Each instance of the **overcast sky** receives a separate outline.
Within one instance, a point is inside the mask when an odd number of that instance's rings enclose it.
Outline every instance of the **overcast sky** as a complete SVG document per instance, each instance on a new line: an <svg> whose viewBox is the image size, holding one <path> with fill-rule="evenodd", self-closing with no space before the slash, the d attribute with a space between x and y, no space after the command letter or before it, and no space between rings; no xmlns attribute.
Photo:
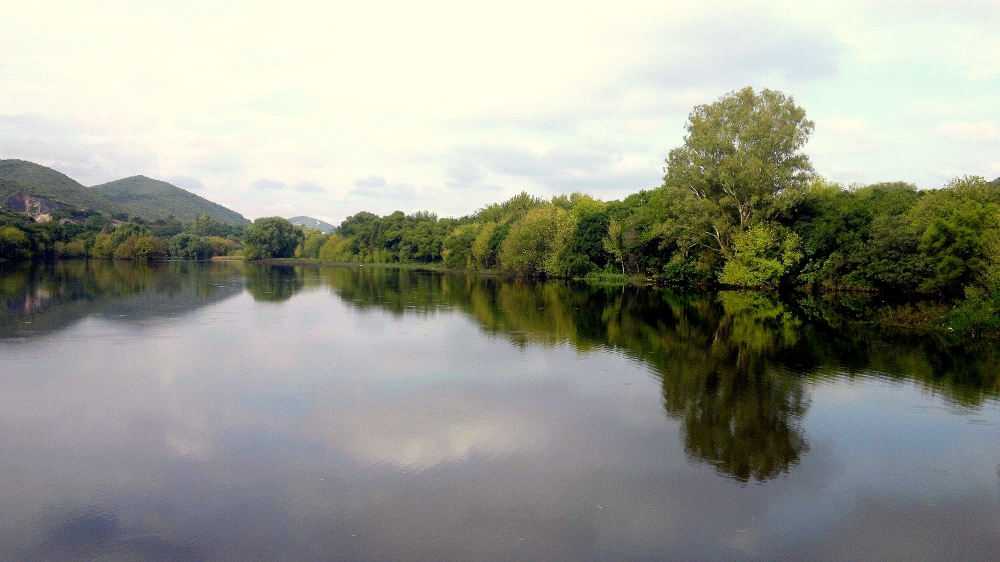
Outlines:
<svg viewBox="0 0 1000 562"><path fill-rule="evenodd" d="M0 158L21 158L51 166L88 186L138 174L169 181L250 217L309 215L337 223L355 211L432 210L443 216L459 216L524 190L542 196L580 191L608 200L660 185L666 153L682 143L684 122L692 107L747 85L777 89L793 96L816 123L816 133L806 148L818 172L840 182L908 181L924 188L939 187L956 175L1000 176L1000 8L998 0L909 0L814 2L492 2L337 2L91 1L57 2L0 0Z"/></svg>

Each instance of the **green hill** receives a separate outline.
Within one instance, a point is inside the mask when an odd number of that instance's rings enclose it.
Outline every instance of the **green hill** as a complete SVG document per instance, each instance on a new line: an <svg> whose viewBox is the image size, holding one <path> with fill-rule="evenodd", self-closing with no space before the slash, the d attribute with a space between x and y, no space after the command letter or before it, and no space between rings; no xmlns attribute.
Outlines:
<svg viewBox="0 0 1000 562"><path fill-rule="evenodd" d="M318 230L325 234L328 234L334 231L336 227L321 220L306 216L299 216L288 219L293 225L304 226Z"/></svg>
<svg viewBox="0 0 1000 562"><path fill-rule="evenodd" d="M12 159L0 160L0 206L4 205L9 197L15 195L30 195L73 206L79 209L86 209L108 213L122 213L127 211L117 204L105 198L58 171L27 161Z"/></svg>
<svg viewBox="0 0 1000 562"><path fill-rule="evenodd" d="M186 222L194 220L200 216L206 214L220 222L235 224L250 224L248 220L238 213L171 184L139 175L92 187L92 191L106 199L124 208L131 214L140 216L150 220L165 219L172 215L177 219Z"/></svg>

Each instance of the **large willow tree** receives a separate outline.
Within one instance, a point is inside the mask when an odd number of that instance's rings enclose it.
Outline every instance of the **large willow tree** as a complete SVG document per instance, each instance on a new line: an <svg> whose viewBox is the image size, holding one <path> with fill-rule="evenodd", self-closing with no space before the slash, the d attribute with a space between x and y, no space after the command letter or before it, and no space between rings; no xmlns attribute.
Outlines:
<svg viewBox="0 0 1000 562"><path fill-rule="evenodd" d="M664 187L683 190L693 197L690 213L692 219L700 219L699 225L724 255L728 256L733 235L761 222L770 220L795 200L812 176L812 167L807 156L800 152L814 129L814 123L806 119L805 112L791 97L779 92L765 89L758 93L749 87L724 95L717 102L697 106L689 116L683 145L668 154Z"/></svg>

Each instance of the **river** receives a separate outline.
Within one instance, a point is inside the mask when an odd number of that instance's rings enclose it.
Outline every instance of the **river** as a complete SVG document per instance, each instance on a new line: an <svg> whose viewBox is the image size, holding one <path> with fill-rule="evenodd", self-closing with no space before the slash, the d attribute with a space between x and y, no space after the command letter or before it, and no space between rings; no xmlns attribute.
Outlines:
<svg viewBox="0 0 1000 562"><path fill-rule="evenodd" d="M755 292L689 292L563 282L533 282L388 268L259 266L239 263L136 263L69 261L0 273L0 513L0 558L7 560L863 560L998 560L1000 555L1000 350L996 343L885 331L858 324L811 297L791 301Z"/></svg>

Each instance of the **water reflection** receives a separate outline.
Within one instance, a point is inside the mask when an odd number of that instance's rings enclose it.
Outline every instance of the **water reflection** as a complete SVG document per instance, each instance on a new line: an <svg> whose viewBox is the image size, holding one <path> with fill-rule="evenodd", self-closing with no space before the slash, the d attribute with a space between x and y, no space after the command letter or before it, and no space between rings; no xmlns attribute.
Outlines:
<svg viewBox="0 0 1000 562"><path fill-rule="evenodd" d="M4 305L0 310L0 339L36 337L67 328L87 317L99 316L126 322L133 322L151 318L176 316L236 295L241 291L241 269L235 264L222 264L211 267L189 262L163 262L141 263L126 261L66 261L0 272L0 300Z"/></svg>
<svg viewBox="0 0 1000 562"><path fill-rule="evenodd" d="M386 268L306 268L227 263L208 265L184 262L151 264L73 261L19 270L0 276L0 295L4 300L0 338L33 337L69 326L90 315L128 321L176 315L238 294L241 283L255 301L283 303L307 287L326 287L351 307L383 309L398 315L458 309L476 320L481 329L518 345L568 343L581 352L599 349L617 350L650 366L662 382L663 405L667 415L682 422L684 448L688 455L739 481L764 481L790 470L810 448L801 422L810 405L805 382L833 374L850 377L877 373L884 377L913 379L959 405L976 406L989 396L1000 396L999 356L990 343L952 341L939 337L907 337L847 324L834 312L824 311L812 296L803 306L783 302L774 295L750 292L689 293L556 282L508 281L490 277L439 274ZM405 454L430 459L442 455L429 449ZM434 445L437 449L463 446L455 443Z"/></svg>
<svg viewBox="0 0 1000 562"><path fill-rule="evenodd" d="M800 423L808 406L801 377L791 373L775 360L796 343L800 322L779 302L762 294L726 292L721 294L711 314L703 314L694 321L682 320L683 329L666 331L677 340L669 346L673 353L663 357L659 365L663 383L664 403L668 414L682 420L685 428L685 450L694 457L743 482L753 479L763 481L787 471L809 449Z"/></svg>
<svg viewBox="0 0 1000 562"><path fill-rule="evenodd" d="M245 287L255 300L265 302L283 302L293 297L303 286L303 272L299 269L288 267L278 267L256 264L247 264L242 267L245 274Z"/></svg>
<svg viewBox="0 0 1000 562"><path fill-rule="evenodd" d="M870 559L901 551L913 559L988 559L997 549L998 357L990 344L876 331L844 320L827 302L799 302L750 292L686 293L564 283L510 282L494 278L372 268L276 268L245 264L68 262L0 276L4 306L0 357L0 559L409 560L525 559Z"/></svg>
<svg viewBox="0 0 1000 562"><path fill-rule="evenodd" d="M810 404L804 385L806 381L834 374L850 377L877 374L884 377L913 379L961 405L977 406L987 397L1000 395L1000 356L990 342L966 342L938 337L892 334L857 326L810 320L796 304L782 303L777 296L752 292L685 293L648 289L626 289L557 282L505 281L487 277L440 275L389 269L298 269L304 283L325 285L354 307L380 307L398 314L452 307L472 315L487 332L502 335L517 345L569 343L581 351L605 348L619 350L650 365L662 380L665 413L683 422L685 450L689 455L742 482L767 480L788 471L810 449L801 422Z"/></svg>
<svg viewBox="0 0 1000 562"><path fill-rule="evenodd" d="M51 527L47 539L36 546L32 552L22 552L23 560L82 560L105 559L116 554L139 560L205 560L195 548L152 536L136 536L116 513L91 506L73 512L60 514L48 523Z"/></svg>

